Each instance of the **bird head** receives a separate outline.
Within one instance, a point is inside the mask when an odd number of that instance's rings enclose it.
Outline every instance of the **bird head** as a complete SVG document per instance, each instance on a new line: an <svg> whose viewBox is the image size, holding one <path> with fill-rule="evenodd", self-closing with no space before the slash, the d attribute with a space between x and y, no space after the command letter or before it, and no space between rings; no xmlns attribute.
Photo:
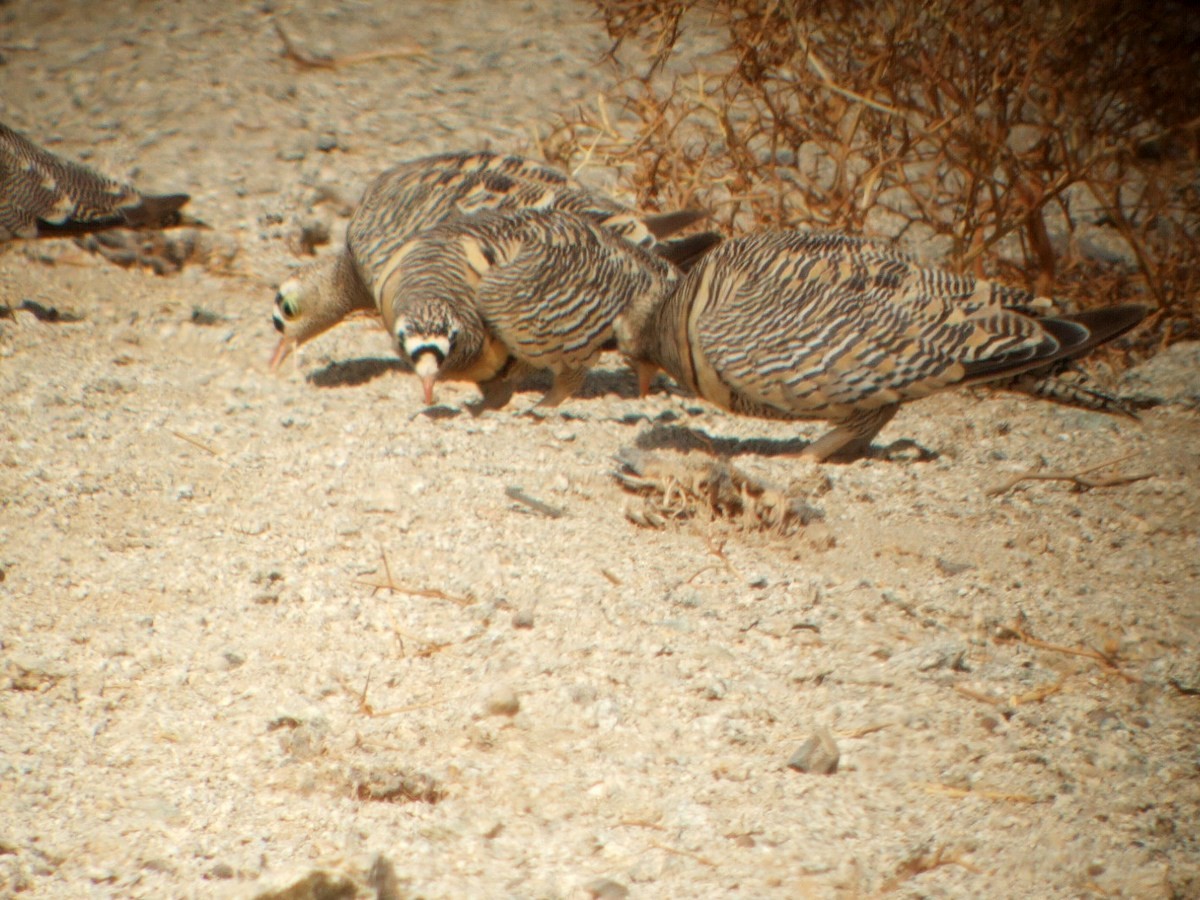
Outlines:
<svg viewBox="0 0 1200 900"><path fill-rule="evenodd" d="M370 309L374 307L373 297L358 276L353 260L347 252L330 261L320 261L302 268L280 285L274 300L273 323L281 337L270 362L270 369L275 370L294 349L318 336L339 323L351 312L357 309Z"/></svg>
<svg viewBox="0 0 1200 900"><path fill-rule="evenodd" d="M433 386L447 371L451 371L459 354L460 325L444 314L424 315L419 310L410 315L399 316L393 326L393 336L396 349L401 358L409 363L422 382L424 402L428 405L433 403Z"/></svg>

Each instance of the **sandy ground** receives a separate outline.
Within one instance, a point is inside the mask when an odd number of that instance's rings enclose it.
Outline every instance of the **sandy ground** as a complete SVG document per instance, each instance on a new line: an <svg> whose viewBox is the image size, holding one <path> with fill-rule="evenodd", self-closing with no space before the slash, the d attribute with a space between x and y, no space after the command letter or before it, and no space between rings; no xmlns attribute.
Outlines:
<svg viewBox="0 0 1200 900"><path fill-rule="evenodd" d="M533 134L605 86L604 37L584 6L562 0L503 3L184 4L45 0L0 4L0 118L59 151L151 188L192 192L192 211L238 252L231 265L193 263L171 278L118 267L62 241L0 252L0 301L54 307L78 321L45 322L21 311L0 326L0 897L252 897L319 873L346 896L501 897L1083 897L1200 895L1199 729L1200 350L1182 345L1125 375L1126 389L1164 398L1139 424L997 394L950 393L903 409L879 441L913 440L920 451L812 470L787 457L821 429L735 420L675 392L637 401L631 376L609 358L563 415L540 424L507 411L473 417L462 408L474 390L446 385L430 411L371 321L352 322L312 344L280 375L268 374L273 286L297 263L301 227L321 222L340 235L346 204L386 164L428 152L486 146L528 152ZM825 516L785 535L748 531L721 519L648 530L626 517L640 502L612 479L614 453L631 446L668 460L712 460L705 444L754 477L786 487ZM347 55L416 44L429 54L306 71L282 57L271 13L313 51ZM803 774L787 765L804 741L825 730L841 752L835 775ZM1095 476L1147 476L1086 490L1070 480L1026 480L993 494L1023 472L1072 473L1128 456ZM366 875L380 854L395 868L391 887ZM512 486L563 513L553 518L508 495Z"/></svg>

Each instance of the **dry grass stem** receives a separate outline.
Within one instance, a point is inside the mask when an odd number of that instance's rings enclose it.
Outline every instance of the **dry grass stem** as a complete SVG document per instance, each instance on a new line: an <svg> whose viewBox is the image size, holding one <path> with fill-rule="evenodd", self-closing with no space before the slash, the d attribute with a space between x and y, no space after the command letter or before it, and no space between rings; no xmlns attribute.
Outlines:
<svg viewBox="0 0 1200 900"><path fill-rule="evenodd" d="M653 848L661 850L670 854L685 858L690 859L710 868L715 868L716 864L707 858L697 854L671 847L657 841L652 840L648 843Z"/></svg>
<svg viewBox="0 0 1200 900"><path fill-rule="evenodd" d="M926 784L925 788L927 792L959 799L973 797L988 800L1029 804L1035 804L1039 802L1035 797L1026 794L1002 792L998 791L961 788L949 785L939 784Z"/></svg>
<svg viewBox="0 0 1200 900"><path fill-rule="evenodd" d="M375 582L363 579L355 579L355 583L371 587L373 596L380 590L387 590L392 593L400 593L415 596L444 600L455 603L461 606L469 606L475 603L475 598L469 595L464 597L455 595L436 589L416 588L398 583L393 579L386 554L381 547L380 551L385 573L385 582Z"/></svg>
<svg viewBox="0 0 1200 900"><path fill-rule="evenodd" d="M212 447L186 434L170 429L165 429L172 435L194 446L215 457L221 455L218 451Z"/></svg>
<svg viewBox="0 0 1200 900"><path fill-rule="evenodd" d="M987 694L962 685L955 684L951 686L955 691L970 699L994 706L1002 706L1006 703L1002 698Z"/></svg>
<svg viewBox="0 0 1200 900"><path fill-rule="evenodd" d="M997 637L999 642L1016 641L1037 649L1090 659L1100 664L1102 668L1130 683L1138 683L1142 680L1123 671L1113 656L1089 647L1073 647L1051 643L1032 636L1021 625L1014 625L1003 630Z"/></svg>
<svg viewBox="0 0 1200 900"><path fill-rule="evenodd" d="M982 870L972 864L965 861L961 853L951 853L943 846L931 852L922 852L902 861L896 870L895 874L881 886L880 892L886 894L898 889L906 882L922 874L947 865L957 865L974 874L981 874Z"/></svg>

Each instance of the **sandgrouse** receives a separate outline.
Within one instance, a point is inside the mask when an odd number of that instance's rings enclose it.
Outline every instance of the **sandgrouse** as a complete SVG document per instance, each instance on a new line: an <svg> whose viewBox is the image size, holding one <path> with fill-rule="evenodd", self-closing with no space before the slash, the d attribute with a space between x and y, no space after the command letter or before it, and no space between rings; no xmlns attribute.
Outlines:
<svg viewBox="0 0 1200 900"><path fill-rule="evenodd" d="M375 311L378 307L379 272L388 268L394 252L416 234L443 221L489 209L565 209L598 223L637 244L685 266L715 244L721 236L709 232L669 241L659 240L705 217L703 213L691 210L643 216L605 196L586 189L556 169L519 156L482 151L439 154L402 163L381 174L368 187L349 224L343 249L332 261L307 266L282 284L275 299L274 326L282 335L270 365L274 369L296 347L325 332L356 310Z"/></svg>
<svg viewBox="0 0 1200 900"><path fill-rule="evenodd" d="M613 338L613 321L629 304L668 293L680 276L673 264L585 218L560 210L529 209L512 212L489 211L447 222L423 232L400 248L378 274L379 302L384 321L398 351L421 379L426 403L433 401L433 385L440 380L464 380L478 383L487 407L501 406L510 398L517 375L528 370L549 369L555 381L538 405L550 408L578 391L588 365Z"/></svg>
<svg viewBox="0 0 1200 900"><path fill-rule="evenodd" d="M0 243L16 238L31 238L82 234L114 228L159 228L179 224L182 218L179 210L190 198L185 194L142 194L134 187L101 174L90 168L51 153L0 122Z"/></svg>
<svg viewBox="0 0 1200 900"><path fill-rule="evenodd" d="M829 420L837 427L806 447L804 454L817 460L861 454L902 403L954 386L988 382L1039 396L1112 412L1124 411L1116 398L1054 379L1056 368L1136 326L1146 314L1145 306L1121 305L1069 315L1038 317L1039 299L1025 291L922 265L888 245L842 235L793 231L760 233L725 242L703 258L673 292L658 296L644 292L615 325L620 349L638 371L643 394L659 367L706 400L736 413L768 418Z"/></svg>

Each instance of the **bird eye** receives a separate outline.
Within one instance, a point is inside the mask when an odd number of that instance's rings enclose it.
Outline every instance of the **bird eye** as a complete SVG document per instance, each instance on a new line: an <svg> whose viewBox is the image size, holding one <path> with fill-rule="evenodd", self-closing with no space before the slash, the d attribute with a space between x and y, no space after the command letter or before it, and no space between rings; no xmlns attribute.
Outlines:
<svg viewBox="0 0 1200 900"><path fill-rule="evenodd" d="M459 333L459 329L455 326L450 326L447 332L447 337L450 349L452 349L456 343L456 339Z"/></svg>
<svg viewBox="0 0 1200 900"><path fill-rule="evenodd" d="M296 299L292 297L285 297L282 290L276 293L275 302L275 306L285 319L292 319L296 317L298 313L298 303Z"/></svg>

